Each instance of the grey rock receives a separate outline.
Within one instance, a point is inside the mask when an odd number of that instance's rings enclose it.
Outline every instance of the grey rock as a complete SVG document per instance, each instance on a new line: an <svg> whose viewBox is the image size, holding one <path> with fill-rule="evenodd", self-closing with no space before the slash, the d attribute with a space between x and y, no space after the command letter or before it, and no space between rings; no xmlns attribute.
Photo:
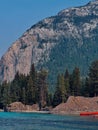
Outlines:
<svg viewBox="0 0 98 130"><path fill-rule="evenodd" d="M34 63L37 68L39 68L44 65L44 64L49 62L50 58L51 50L60 43L61 39L75 39L78 44L77 46L80 48L83 46L84 42L84 37L85 39L88 38L93 39L95 35L93 32L94 30L98 28L98 1L92 1L91 3L90 1L87 5L79 7L67 9L60 11L57 15L43 20L34 25L29 29L15 42L12 45L8 50L2 57L0 61L0 80L2 81L6 80L8 81L12 81L17 71L26 75L29 73L30 69L32 63ZM71 50L70 53L71 55Z"/></svg>

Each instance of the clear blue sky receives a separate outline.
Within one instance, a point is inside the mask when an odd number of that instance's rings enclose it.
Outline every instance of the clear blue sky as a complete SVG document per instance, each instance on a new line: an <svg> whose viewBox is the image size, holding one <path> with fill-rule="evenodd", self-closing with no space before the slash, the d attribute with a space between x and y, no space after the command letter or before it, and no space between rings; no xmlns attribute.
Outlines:
<svg viewBox="0 0 98 130"><path fill-rule="evenodd" d="M64 9L76 6L84 5L90 1L91 0L0 0L0 57L5 53L8 48L9 47L10 47L13 42L17 40L26 30L34 24L43 19L47 17L55 15L60 11L63 9Z"/></svg>

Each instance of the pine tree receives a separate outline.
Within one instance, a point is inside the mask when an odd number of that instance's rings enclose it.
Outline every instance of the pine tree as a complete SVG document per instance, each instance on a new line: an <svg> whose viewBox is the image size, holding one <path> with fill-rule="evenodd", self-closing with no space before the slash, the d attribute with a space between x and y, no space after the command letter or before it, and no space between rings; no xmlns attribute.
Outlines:
<svg viewBox="0 0 98 130"><path fill-rule="evenodd" d="M70 94L70 82L69 84L70 80L70 75L67 69L66 70L64 77L65 82L66 94L67 98Z"/></svg>
<svg viewBox="0 0 98 130"><path fill-rule="evenodd" d="M53 98L53 107L57 106L58 105L63 102L64 102L65 97L64 94L65 96L64 89L64 77L61 77L61 75L58 75L57 79L57 83L55 92Z"/></svg>
<svg viewBox="0 0 98 130"><path fill-rule="evenodd" d="M65 84L64 76L63 73L60 77L60 84L61 94L61 98L63 104L66 100L67 92L67 90Z"/></svg>
<svg viewBox="0 0 98 130"><path fill-rule="evenodd" d="M33 87L35 94L35 100L37 103L39 99L38 98L38 83L37 70L36 72L35 67L33 63L31 66L30 73L31 74L29 74L33 81Z"/></svg>
<svg viewBox="0 0 98 130"><path fill-rule="evenodd" d="M48 93L47 98L47 106L52 106L53 101L52 96L52 94L50 93Z"/></svg>
<svg viewBox="0 0 98 130"><path fill-rule="evenodd" d="M87 97L89 97L91 92L90 88L91 90L90 83L90 79L87 77L86 76L84 87L82 87L83 91L82 89L83 93L83 95ZM83 90L83 88L84 88L84 89Z"/></svg>
<svg viewBox="0 0 98 130"><path fill-rule="evenodd" d="M47 80L47 76L48 74L46 70L42 69L38 74L38 89L39 101L39 105L40 109L45 107L47 103L46 104L47 100L48 91Z"/></svg>
<svg viewBox="0 0 98 130"><path fill-rule="evenodd" d="M20 86L19 84L20 92L20 99L19 100L24 104L26 104L26 100L27 96L26 93L27 91L26 90L27 86L28 76L22 75L21 73L20 78Z"/></svg>
<svg viewBox="0 0 98 130"><path fill-rule="evenodd" d="M12 102L21 101L22 101L21 98L21 94L23 93L21 93L22 79L23 75L21 74L18 73L20 72L17 72L14 79L11 83L10 90Z"/></svg>
<svg viewBox="0 0 98 130"><path fill-rule="evenodd" d="M57 85L53 98L53 104L52 102L53 106L54 107L58 105L62 102L61 91L58 85Z"/></svg>
<svg viewBox="0 0 98 130"><path fill-rule="evenodd" d="M27 97L26 96L27 100L26 98L27 101L27 104L34 104L36 102L35 99L35 86L34 88L32 77L30 76L28 80L26 93Z"/></svg>
<svg viewBox="0 0 98 130"><path fill-rule="evenodd" d="M0 108L3 108L2 97L2 85L0 83Z"/></svg>
<svg viewBox="0 0 98 130"><path fill-rule="evenodd" d="M72 84L71 89L73 90L71 90L73 94L73 95L78 96L82 94L80 94L81 86L80 73L80 72L79 68L75 67L75 69L74 69L72 74L71 77L71 86Z"/></svg>
<svg viewBox="0 0 98 130"><path fill-rule="evenodd" d="M33 81L37 80L36 79L36 72L34 64L32 64L31 67L30 72L30 76L31 76Z"/></svg>
<svg viewBox="0 0 98 130"><path fill-rule="evenodd" d="M93 62L92 63L89 69L89 75L90 83L91 91L91 95L89 96L98 96L98 60Z"/></svg>
<svg viewBox="0 0 98 130"><path fill-rule="evenodd" d="M11 102L10 97L10 84L5 81L4 81L2 85L2 94L1 101L3 105L4 108L6 108L8 104L12 103Z"/></svg>
<svg viewBox="0 0 98 130"><path fill-rule="evenodd" d="M13 81L11 84L10 93L12 102L16 102L17 101L18 102L20 98L19 90L20 92L19 86L16 81Z"/></svg>

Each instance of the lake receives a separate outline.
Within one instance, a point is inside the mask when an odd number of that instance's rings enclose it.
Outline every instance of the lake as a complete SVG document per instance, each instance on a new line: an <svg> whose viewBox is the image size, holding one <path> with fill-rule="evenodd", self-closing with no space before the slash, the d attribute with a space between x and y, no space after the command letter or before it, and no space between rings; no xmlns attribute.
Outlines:
<svg viewBox="0 0 98 130"><path fill-rule="evenodd" d="M10 112L12 113L8 112L0 112L0 130L98 130L98 118L90 117L71 116L64 116L48 114L31 113L18 113Z"/></svg>

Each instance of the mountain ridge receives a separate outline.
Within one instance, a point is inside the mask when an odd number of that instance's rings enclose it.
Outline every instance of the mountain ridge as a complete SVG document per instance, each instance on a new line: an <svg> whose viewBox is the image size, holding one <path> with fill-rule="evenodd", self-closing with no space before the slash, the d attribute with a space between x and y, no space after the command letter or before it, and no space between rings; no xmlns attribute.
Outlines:
<svg viewBox="0 0 98 130"><path fill-rule="evenodd" d="M29 29L17 40L12 45L8 50L3 56L0 61L0 80L2 81L6 80L9 81L13 80L14 76L18 70L19 72L27 75L29 73L32 62L33 63L35 64L36 68L41 69L39 68L44 67L50 71L49 77L50 80L54 80L59 72L64 72L65 68L72 70L75 66L79 66L83 75L85 75L88 69L88 67L92 60L94 60L98 59L98 42L97 44L98 36L97 34L98 30L98 1L92 1L87 4L88 5L77 7L75 7L67 9L61 11L55 16L50 17L43 20L34 25Z"/></svg>

